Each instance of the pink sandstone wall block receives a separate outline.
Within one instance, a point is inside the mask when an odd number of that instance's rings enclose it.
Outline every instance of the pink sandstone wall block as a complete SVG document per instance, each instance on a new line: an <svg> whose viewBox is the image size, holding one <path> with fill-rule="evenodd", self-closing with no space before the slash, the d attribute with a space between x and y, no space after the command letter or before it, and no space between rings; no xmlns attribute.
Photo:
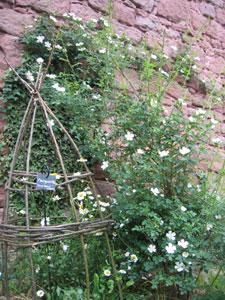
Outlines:
<svg viewBox="0 0 225 300"><path fill-rule="evenodd" d="M106 0L89 0L88 2L91 7L98 10L102 12L106 12L108 8L108 1Z"/></svg>
<svg viewBox="0 0 225 300"><path fill-rule="evenodd" d="M123 23L130 26L134 26L135 22L135 10L129 7L125 6L122 2L118 1L115 1L113 7L114 17L122 23Z"/></svg>
<svg viewBox="0 0 225 300"><path fill-rule="evenodd" d="M169 20L176 23L182 20L186 20L188 15L190 14L190 11L189 4L187 1L183 0L160 0L160 1L157 8L157 13L158 15L168 19Z"/></svg>

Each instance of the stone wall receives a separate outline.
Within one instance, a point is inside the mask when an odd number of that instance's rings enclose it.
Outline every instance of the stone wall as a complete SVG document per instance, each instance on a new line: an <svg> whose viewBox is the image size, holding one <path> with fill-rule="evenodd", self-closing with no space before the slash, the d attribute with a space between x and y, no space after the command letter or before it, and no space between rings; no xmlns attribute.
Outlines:
<svg viewBox="0 0 225 300"><path fill-rule="evenodd" d="M197 71L200 75L192 80L188 88L188 96L190 99L187 109L187 114L191 114L196 107L200 107L204 104L205 96L198 83L200 79L207 82L208 78L212 78L216 79L216 84L220 89L225 83L224 67L225 65L225 0L191 0L113 0L113 25L118 34L125 34L132 39L134 43L139 43L144 37L150 47L163 44L165 53L169 56L174 56L181 51L183 47L183 43L187 37L192 38L192 48L196 53L197 59L196 61ZM8 68L3 58L5 53L9 61L14 66L20 65L22 49L19 43L19 38L26 27L32 26L39 14L46 12L60 16L66 12L71 12L85 21L92 18L97 18L106 13L108 5L108 0L12 0L0 0L0 89L2 89L4 78L4 71ZM215 109L215 117L223 123L217 126L216 131L221 140L225 141L225 107L221 105ZM181 87L178 83L171 87L165 100L165 104L169 109L174 100L181 96L183 91ZM133 70L128 70L127 75L132 81L138 85L138 80ZM0 206L2 206L4 201L4 189L0 187ZM0 136L4 126L3 115L0 111ZM218 158L218 162L213 167L215 171L219 169L222 160ZM224 147L217 150L217 154L224 156ZM201 37L196 40L196 35L201 33ZM213 150L213 145L209 144L209 148Z"/></svg>

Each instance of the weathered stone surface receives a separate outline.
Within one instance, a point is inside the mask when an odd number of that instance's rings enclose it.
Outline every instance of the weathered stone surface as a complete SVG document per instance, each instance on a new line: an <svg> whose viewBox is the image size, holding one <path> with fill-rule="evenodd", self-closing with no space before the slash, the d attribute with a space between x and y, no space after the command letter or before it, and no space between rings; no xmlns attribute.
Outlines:
<svg viewBox="0 0 225 300"><path fill-rule="evenodd" d="M106 0L88 0L89 5L93 8L103 12L107 11L108 7L108 1Z"/></svg>
<svg viewBox="0 0 225 300"><path fill-rule="evenodd" d="M221 8L217 9L216 13L216 17L219 23L223 25L225 25L225 10L223 9L219 9Z"/></svg>
<svg viewBox="0 0 225 300"><path fill-rule="evenodd" d="M143 31L153 30L156 26L154 22L150 19L150 16L146 17L138 16L136 19L136 24L139 29Z"/></svg>
<svg viewBox="0 0 225 300"><path fill-rule="evenodd" d="M0 51L0 57L2 58L0 61L0 68L4 70L7 69L7 65L3 58L5 53L6 57L11 65L15 67L21 64L21 52L22 48L20 44L19 43L19 38L11 35L6 34L2 34L1 36L0 34L0 44L4 52L4 53Z"/></svg>
<svg viewBox="0 0 225 300"><path fill-rule="evenodd" d="M95 12L94 10L87 6L83 5L79 3L76 3L71 5L71 9L70 11L76 16L81 18L85 21L87 21L93 18L94 19L98 19L99 15L100 17L99 13Z"/></svg>
<svg viewBox="0 0 225 300"><path fill-rule="evenodd" d="M11 9L3 8L5 9L0 9L0 31L5 32L9 34L17 36L22 34L23 31L25 26L31 24L32 24L32 18L30 15L26 15L18 13Z"/></svg>
<svg viewBox="0 0 225 300"><path fill-rule="evenodd" d="M215 14L215 9L213 5L206 3L200 3L200 10L204 16L212 18L215 18L216 12Z"/></svg>
<svg viewBox="0 0 225 300"><path fill-rule="evenodd" d="M141 31L133 27L129 27L118 22L114 20L113 19L112 25L117 34L122 35L124 34L133 41L133 42L137 44L138 43L142 40L143 35Z"/></svg>
<svg viewBox="0 0 225 300"><path fill-rule="evenodd" d="M29 6L31 7L35 10L41 12L47 12L53 14L62 14L69 11L70 3L70 1L68 0L25 0L17 0L16 3L17 5L22 6Z"/></svg>
<svg viewBox="0 0 225 300"><path fill-rule="evenodd" d="M154 6L155 2L155 0L132 0L135 5L139 8L139 7L149 12L151 12Z"/></svg>
<svg viewBox="0 0 225 300"><path fill-rule="evenodd" d="M223 42L224 42L225 33L225 29L222 25L218 23L213 20L208 27L206 31L206 34L210 37L214 39L217 39Z"/></svg>
<svg viewBox="0 0 225 300"><path fill-rule="evenodd" d="M137 72L133 69L127 69L122 73L118 71L116 74L116 84L118 88L123 89L127 89L132 92L137 91L140 87L141 83L138 77L138 76Z"/></svg>
<svg viewBox="0 0 225 300"><path fill-rule="evenodd" d="M190 8L187 1L183 0L160 0L160 1L157 8L157 15L161 16L170 20L170 21L177 22L178 22L182 20L186 20L190 12Z"/></svg>
<svg viewBox="0 0 225 300"><path fill-rule="evenodd" d="M113 8L114 16L114 17L122 23L132 26L135 24L135 10L131 8L126 6L121 2L114 2Z"/></svg>
<svg viewBox="0 0 225 300"><path fill-rule="evenodd" d="M224 7L225 5L224 0L209 0L209 2L210 2L216 6L220 7Z"/></svg>

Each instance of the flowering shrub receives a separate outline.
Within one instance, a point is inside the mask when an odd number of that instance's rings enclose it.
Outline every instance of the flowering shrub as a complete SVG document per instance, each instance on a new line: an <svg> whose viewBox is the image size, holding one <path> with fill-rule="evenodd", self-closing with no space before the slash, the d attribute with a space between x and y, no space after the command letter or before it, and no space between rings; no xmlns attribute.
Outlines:
<svg viewBox="0 0 225 300"><path fill-rule="evenodd" d="M116 223L112 236L115 246L114 255L117 265L117 278L122 284L126 299L156 299L161 297L191 297L200 279L202 271L206 272L219 263L224 263L224 251L223 246L224 204L216 189L211 187L206 173L197 168L207 151L207 144L214 127L218 122L210 110L197 109L191 116L187 117L186 108L189 100L185 96L185 85L195 71L193 56L189 54L181 54L172 63L160 48L150 52L143 44L136 48L124 37L120 37L113 33L107 21L103 19L90 21L86 26L80 19L70 14L64 16L65 24L59 27L57 20L53 16L48 19L41 19L34 30L28 31L23 40L25 51L23 65L17 70L20 76L31 82L35 82L40 63L45 67L50 64L41 92L61 121L72 134L89 166L99 163L108 180L115 182L116 193L109 199L98 198L104 216L111 212ZM54 299L84 299L85 295L82 274L83 265L79 255L80 251L79 244L75 241L66 241L58 245L34 249L33 254L35 269L40 285L37 296L41 297L52 292ZM117 295L111 268L105 254L103 242L92 237L87 244L88 252L94 254L90 260L89 264L94 277L92 284L93 299L116 299ZM8 158L1 159L5 170L11 158L11 150L15 141L17 125L26 105L27 92L10 72L5 82L4 93L8 123L4 136L10 152ZM42 226L52 224L57 224L63 216L71 217L68 210L68 206L63 200L65 194L61 191L46 197L46 219L42 213L40 199L35 196L32 202L31 210ZM41 169L47 157L51 170L57 171L61 168L56 161L48 158L55 157L50 142L46 138L41 116L37 116L37 126L39 133L35 135L34 154L32 164L33 169ZM93 219L96 215L96 202L89 187L84 182L75 189L76 196L74 200L79 206L79 214L84 221ZM177 99L170 112L162 106L167 90L179 76L183 76L184 99ZM63 136L59 142L69 171L73 171L75 157L70 157L67 143ZM22 225L24 212L21 200L17 197L13 197L13 214L19 216ZM133 67L137 72L140 85L137 89L126 75L127 68ZM15 288L15 292L25 292L30 288L26 277ZM14 269L17 274L27 267L21 259ZM61 134L52 119L47 126L52 126L57 134ZM117 77L118 73L124 78L120 81ZM74 255L78 258L75 263Z"/></svg>

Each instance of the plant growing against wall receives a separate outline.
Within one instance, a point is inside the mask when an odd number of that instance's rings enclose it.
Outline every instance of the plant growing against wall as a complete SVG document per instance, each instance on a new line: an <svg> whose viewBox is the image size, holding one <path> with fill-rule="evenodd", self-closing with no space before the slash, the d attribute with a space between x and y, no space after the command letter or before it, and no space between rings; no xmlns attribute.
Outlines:
<svg viewBox="0 0 225 300"><path fill-rule="evenodd" d="M135 48L125 37L118 37L105 19L93 20L84 25L80 19L71 15L65 15L63 26L53 17L41 19L34 30L29 31L23 39L25 51L22 66L17 70L20 76L33 82L40 63L49 68L41 92L51 108L73 135L90 168L99 163L110 181L115 181L116 193L106 202L102 202L102 211L109 210L116 222L115 228L112 233L115 245L114 255L118 271L118 277L122 284L126 299L168 299L174 297L187 299L193 294L203 271L207 272L219 263L224 266L223 232L224 216L224 207L221 195L217 193L217 187L210 188L207 173L197 168L207 153L207 144L218 122L210 109L199 109L187 116L188 99L186 85L194 72L190 52L177 57L175 62L169 60L160 48L150 52L143 44ZM80 276L63 276L80 268L80 261L71 264L71 254L79 250L74 242L66 250L65 244L60 248L61 258L56 254L58 249L51 248L51 266L54 276L54 299L83 299L84 293ZM16 125L26 104L24 103L27 93L13 74L9 73L5 82L4 93L8 124L4 133L5 141L9 148L9 156L0 159L5 170L10 157L16 134ZM90 252L98 251L99 255L92 258L90 264L96 274L92 284L93 299L115 299L115 284L108 261L101 253L101 245L93 241L89 247ZM183 93L182 99L177 99L167 111L163 105L167 90L182 75ZM44 289L48 293L47 274L45 254L44 250L33 253L37 266L36 270ZM37 136L32 146L40 158L40 153L53 153L44 133ZM59 200L55 201L48 200L48 212L54 217L59 217L59 207L66 205ZM62 137L60 143L67 165L73 169L73 162L67 154L66 143ZM136 69L138 86L134 85L127 74L130 68ZM14 215L21 215L21 204L15 197L14 202ZM35 167L40 169L44 162L34 157ZM57 169L57 163L49 158L50 169ZM14 285L15 291L24 292L23 287ZM101 261L102 269L96 269L96 261ZM19 272L20 267L15 269L15 273ZM38 126L42 127L41 120ZM75 283L79 288L75 289Z"/></svg>

